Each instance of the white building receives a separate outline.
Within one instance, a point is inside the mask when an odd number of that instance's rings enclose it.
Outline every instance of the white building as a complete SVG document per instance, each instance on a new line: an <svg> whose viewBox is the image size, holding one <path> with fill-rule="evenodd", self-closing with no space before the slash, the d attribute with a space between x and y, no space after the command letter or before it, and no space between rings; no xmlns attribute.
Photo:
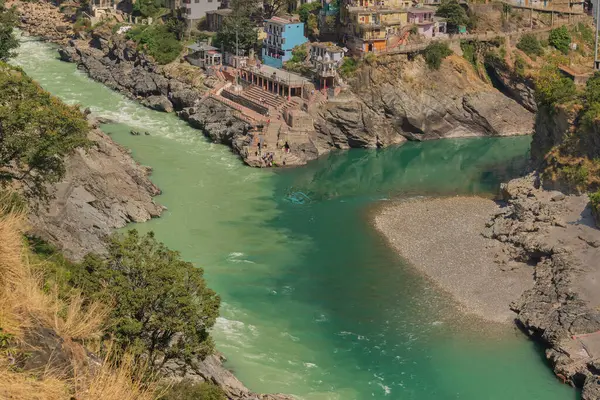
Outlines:
<svg viewBox="0 0 600 400"><path fill-rule="evenodd" d="M221 5L221 0L182 0L182 12L183 16L186 20L188 22L188 26L192 26L196 24L199 20L205 17L207 11L213 11L218 9Z"/></svg>

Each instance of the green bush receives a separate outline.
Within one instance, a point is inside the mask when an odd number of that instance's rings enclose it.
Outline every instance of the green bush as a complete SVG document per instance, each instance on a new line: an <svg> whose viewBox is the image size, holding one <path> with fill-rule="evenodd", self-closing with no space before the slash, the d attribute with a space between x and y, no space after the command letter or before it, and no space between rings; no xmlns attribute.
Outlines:
<svg viewBox="0 0 600 400"><path fill-rule="evenodd" d="M566 26L562 26L554 29L550 31L549 39L548 40L549 44L564 54L568 54L571 41L571 36Z"/></svg>
<svg viewBox="0 0 600 400"><path fill-rule="evenodd" d="M175 60L180 55L183 48L182 43L177 40L175 33L171 32L166 25L152 25L150 26L139 26L129 30L126 34L127 38L135 41L142 50L155 59L158 64L167 64Z"/></svg>
<svg viewBox="0 0 600 400"><path fill-rule="evenodd" d="M302 63L306 60L307 54L308 54L305 46L303 45L298 45L300 46L295 46L292 50L292 56L290 60L290 62L295 63Z"/></svg>
<svg viewBox="0 0 600 400"><path fill-rule="evenodd" d="M105 258L91 254L86 256L79 267L73 271L72 283L86 294L107 304L113 304L107 334L111 336L117 345L147 359L150 365L159 367L172 358L188 360L195 357L204 358L213 351L213 343L209 333L218 315L220 299L212 290L206 287L202 269L182 260L178 252L170 250L155 239L152 233L141 235L134 229L124 235L114 234L108 240L108 253Z"/></svg>
<svg viewBox="0 0 600 400"><path fill-rule="evenodd" d="M574 82L560 73L556 66L546 65L540 72L535 81L536 93L535 91L536 101L540 104L550 106L554 106L565 103L575 98L576 90Z"/></svg>
<svg viewBox="0 0 600 400"><path fill-rule="evenodd" d="M521 38L516 47L525 53L530 56L540 56L544 53L541 45L538 39L532 34L524 34Z"/></svg>
<svg viewBox="0 0 600 400"><path fill-rule="evenodd" d="M561 173L565 180L571 185L577 188L582 188L587 186L587 182L589 175L589 171L585 167L578 165L573 166L569 165L561 168Z"/></svg>
<svg viewBox="0 0 600 400"><path fill-rule="evenodd" d="M0 145L0 184L18 181L27 191L28 195L43 197L47 194L46 184L57 182L63 177L65 172L64 157L80 146L89 145L87 135L89 128L86 118L77 106L69 106L43 89L18 68L0 62L0 120L1 124Z"/></svg>
<svg viewBox="0 0 600 400"><path fill-rule="evenodd" d="M424 51L425 60L429 68L434 69L439 69L441 65L443 59L452 54L452 52L446 43L438 42L434 42L426 47Z"/></svg>
<svg viewBox="0 0 600 400"><path fill-rule="evenodd" d="M226 400L227 398L222 389L215 385L210 383L203 383L195 384L192 382L185 380L172 386L159 400Z"/></svg>
<svg viewBox="0 0 600 400"><path fill-rule="evenodd" d="M523 58L517 56L514 63L514 70L516 74L520 76L524 76L525 74L525 70L526 64Z"/></svg>
<svg viewBox="0 0 600 400"><path fill-rule="evenodd" d="M600 206L600 190L597 191L597 192L590 194L590 201L593 206L597 208L599 208Z"/></svg>
<svg viewBox="0 0 600 400"><path fill-rule="evenodd" d="M477 66L477 55L475 46L472 42L463 40L460 42L460 46L463 53L463 58L464 58L475 67Z"/></svg>
<svg viewBox="0 0 600 400"><path fill-rule="evenodd" d="M19 47L19 43L14 33L13 28L17 27L19 19L17 11L15 7L7 8L6 9L4 0L0 0L0 61L6 62L10 58L14 57L16 54L13 50Z"/></svg>
<svg viewBox="0 0 600 400"><path fill-rule="evenodd" d="M339 71L340 75L344 78L348 78L352 76L356 71L358 68L358 63L355 58L349 57L345 57L339 69Z"/></svg>
<svg viewBox="0 0 600 400"><path fill-rule="evenodd" d="M314 2L310 3L307 3L303 4L299 7L297 11L299 15L300 19L300 21L306 24L308 21L310 15L313 14L317 13L321 8L322 7L321 2Z"/></svg>

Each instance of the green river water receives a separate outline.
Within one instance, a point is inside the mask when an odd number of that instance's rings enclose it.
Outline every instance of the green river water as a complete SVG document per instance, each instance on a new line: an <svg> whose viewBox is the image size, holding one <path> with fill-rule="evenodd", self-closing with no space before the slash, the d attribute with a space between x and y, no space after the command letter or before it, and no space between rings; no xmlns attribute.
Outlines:
<svg viewBox="0 0 600 400"><path fill-rule="evenodd" d="M531 399L548 400L577 398L573 390L556 382L540 351L521 334L509 328L490 327L476 319L460 317L451 300L389 250L370 224L369 215L373 208L392 197L478 193L488 195L496 191L499 182L522 173L531 138L484 138L415 143L383 150L359 150L335 153L300 169L278 171L252 169L244 166L225 146L212 144L175 116L151 111L88 79L71 64L59 62L52 46L26 38L15 62L52 93L69 103L78 103L117 123L102 127L118 142L131 149L137 160L154 168L153 181L165 192L155 200L169 207L163 217L135 227L141 231L154 230L158 238L204 269L210 285L223 296L222 312L214 331L219 350L228 357L227 366L254 391L290 393L304 399ZM151 136L130 136L130 128L151 132Z"/></svg>

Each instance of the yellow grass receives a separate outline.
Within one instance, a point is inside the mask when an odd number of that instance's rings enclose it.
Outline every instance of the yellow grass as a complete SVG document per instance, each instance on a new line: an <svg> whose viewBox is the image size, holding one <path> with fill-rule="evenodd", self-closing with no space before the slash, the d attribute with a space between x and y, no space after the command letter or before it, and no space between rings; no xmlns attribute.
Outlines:
<svg viewBox="0 0 600 400"><path fill-rule="evenodd" d="M6 368L0 368L0 399L25 400L65 400L70 398L69 393L69 387L64 381L48 376L38 379L25 373L19 373L11 371Z"/></svg>
<svg viewBox="0 0 600 400"><path fill-rule="evenodd" d="M131 356L126 355L120 358L118 365L106 359L98 366L90 368L85 349L80 343L100 337L109 312L107 307L99 303L85 304L81 293L74 292L67 301L62 301L56 292L47 293L42 290L43 279L35 273L31 266L23 240L24 215L5 208L0 197L0 323L1 333L13 334L17 348L28 349L29 344L25 343L25 333L29 330L42 327L51 329L64 339L62 353L70 358L75 375L70 378L65 377L64 371L52 371L49 364L46 371L17 372L10 367L15 362L0 347L0 399L31 400L58 400L74 398L78 400L156 400L160 394L155 379L143 379L146 370L137 366Z"/></svg>
<svg viewBox="0 0 600 400"><path fill-rule="evenodd" d="M164 393L159 387L154 377L148 375L148 370L145 365L136 364L134 357L130 354L125 354L119 358L119 364L106 357L99 370L86 383L86 388L77 393L76 398L79 400L93 400L97 399L112 400L154 400L160 398ZM144 382L143 377L149 378Z"/></svg>

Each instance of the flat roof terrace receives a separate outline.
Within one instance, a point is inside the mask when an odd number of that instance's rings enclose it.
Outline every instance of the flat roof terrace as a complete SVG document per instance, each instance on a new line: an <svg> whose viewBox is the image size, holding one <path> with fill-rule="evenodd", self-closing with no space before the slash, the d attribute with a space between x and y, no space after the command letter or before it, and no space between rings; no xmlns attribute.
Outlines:
<svg viewBox="0 0 600 400"><path fill-rule="evenodd" d="M282 83L286 85L295 86L302 86L311 82L308 79L296 74L269 66L262 64L260 68L252 66L243 68L245 70L253 73L264 78Z"/></svg>

